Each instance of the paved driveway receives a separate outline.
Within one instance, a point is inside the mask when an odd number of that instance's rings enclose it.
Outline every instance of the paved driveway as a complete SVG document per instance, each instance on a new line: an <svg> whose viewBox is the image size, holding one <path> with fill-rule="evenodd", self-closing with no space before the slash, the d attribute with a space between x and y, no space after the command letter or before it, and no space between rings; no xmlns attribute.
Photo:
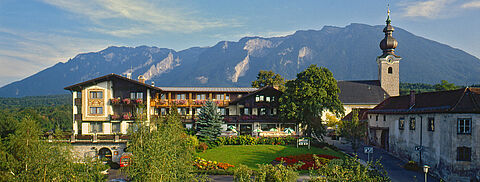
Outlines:
<svg viewBox="0 0 480 182"><path fill-rule="evenodd" d="M382 164L393 182L424 182L424 172L419 172L407 170L401 167L405 164L405 162L395 157L381 148L374 147L374 153L370 155L370 160L375 160L379 159ZM345 142L341 142L337 140L330 140L330 138L326 137L326 141L331 144L335 146L341 150L347 153L353 154L353 150L350 144ZM363 153L363 146L360 146L358 153L358 157L363 160L367 162L367 155ZM439 180L431 176L428 176L428 182L438 182Z"/></svg>

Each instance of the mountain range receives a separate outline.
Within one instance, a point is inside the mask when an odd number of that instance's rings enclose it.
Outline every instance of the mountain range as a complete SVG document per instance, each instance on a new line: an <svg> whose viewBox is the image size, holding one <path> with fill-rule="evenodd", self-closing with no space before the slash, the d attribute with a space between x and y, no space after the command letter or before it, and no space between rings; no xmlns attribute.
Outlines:
<svg viewBox="0 0 480 182"><path fill-rule="evenodd" d="M22 80L14 82L0 88L0 97L14 97L45 95L69 93L62 88L70 85L108 74L113 73L124 75L131 72L133 79L143 74L149 84L153 81L156 86L249 86L260 70L271 70L289 79L295 78L296 74L312 64L328 68L337 80L376 80L378 74L377 70L376 57L382 54L378 44L384 37L383 26L374 26L353 23L345 27L324 26L321 30L300 30L289 36L265 38L261 37L245 37L236 42L230 41L222 41L210 47L194 47L179 51L171 49L145 46L133 47L120 47L112 46L98 52L84 53L78 55L64 63L60 62L55 65ZM415 35L403 29L395 27L394 37L398 40L399 44L395 53L403 58L400 62L400 82L417 83L438 83L441 79L461 85L480 84L480 60L464 51L430 40Z"/></svg>

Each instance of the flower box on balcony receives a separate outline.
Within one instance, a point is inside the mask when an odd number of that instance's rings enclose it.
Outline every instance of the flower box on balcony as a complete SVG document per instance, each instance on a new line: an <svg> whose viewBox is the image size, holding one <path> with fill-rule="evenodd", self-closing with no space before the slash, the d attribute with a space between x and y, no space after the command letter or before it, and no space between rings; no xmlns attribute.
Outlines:
<svg viewBox="0 0 480 182"><path fill-rule="evenodd" d="M142 104L143 102L143 100L141 99L137 99L134 101L138 104Z"/></svg>
<svg viewBox="0 0 480 182"><path fill-rule="evenodd" d="M202 105L206 102L203 100L195 100L194 103L196 105Z"/></svg>
<svg viewBox="0 0 480 182"><path fill-rule="evenodd" d="M131 103L131 99L127 98L126 98L122 100L124 104L130 104Z"/></svg>
<svg viewBox="0 0 480 182"><path fill-rule="evenodd" d="M119 104L120 102L120 98L115 98L111 99L111 104Z"/></svg>
<svg viewBox="0 0 480 182"><path fill-rule="evenodd" d="M132 114L130 113L124 113L122 117L124 120L128 120L132 119Z"/></svg>
<svg viewBox="0 0 480 182"><path fill-rule="evenodd" d="M160 105L164 105L167 104L167 101L163 100L160 100L159 103Z"/></svg>
<svg viewBox="0 0 480 182"><path fill-rule="evenodd" d="M112 115L111 114L111 119L114 120L119 120L121 118L120 115L116 114Z"/></svg>
<svg viewBox="0 0 480 182"><path fill-rule="evenodd" d="M176 100L173 102L177 105L184 105L188 102L185 100Z"/></svg>

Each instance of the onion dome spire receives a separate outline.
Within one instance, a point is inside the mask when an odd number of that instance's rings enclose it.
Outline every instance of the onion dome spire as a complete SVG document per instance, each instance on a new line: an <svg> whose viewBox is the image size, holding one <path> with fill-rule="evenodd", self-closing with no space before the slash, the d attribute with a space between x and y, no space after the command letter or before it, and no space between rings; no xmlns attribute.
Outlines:
<svg viewBox="0 0 480 182"><path fill-rule="evenodd" d="M380 47L383 51L384 56L386 54L396 55L394 53L394 49L397 47L398 43L395 38L392 37L392 33L394 30L393 26L391 26L390 11L388 8L387 14L388 16L387 15L386 25L383 31L385 33L385 37L384 38L380 43Z"/></svg>

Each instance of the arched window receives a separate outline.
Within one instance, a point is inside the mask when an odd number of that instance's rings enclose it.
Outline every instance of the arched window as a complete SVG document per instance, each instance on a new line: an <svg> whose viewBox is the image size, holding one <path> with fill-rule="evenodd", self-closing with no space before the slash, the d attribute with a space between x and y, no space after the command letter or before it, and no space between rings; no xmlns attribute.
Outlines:
<svg viewBox="0 0 480 182"><path fill-rule="evenodd" d="M393 71L392 67L389 67L388 70L388 74L392 74L393 72Z"/></svg>

